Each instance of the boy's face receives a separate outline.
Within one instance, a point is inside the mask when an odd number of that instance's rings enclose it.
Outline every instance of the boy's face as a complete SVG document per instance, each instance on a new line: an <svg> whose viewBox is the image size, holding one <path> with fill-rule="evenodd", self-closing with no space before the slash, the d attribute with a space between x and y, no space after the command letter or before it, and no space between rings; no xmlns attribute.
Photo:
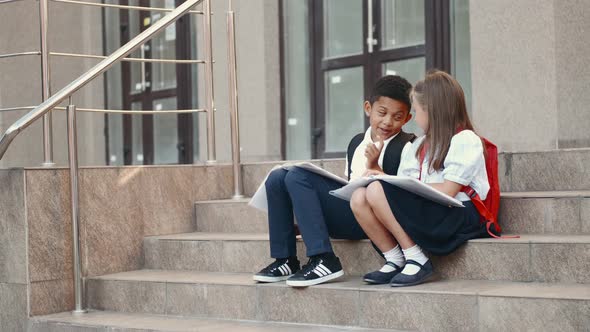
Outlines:
<svg viewBox="0 0 590 332"><path fill-rule="evenodd" d="M371 138L376 143L379 139L386 140L392 136L400 132L403 126L411 119L410 108L406 104L388 97L384 97L382 96L371 105L369 101L365 101L364 106L365 112L369 119L371 130Z"/></svg>

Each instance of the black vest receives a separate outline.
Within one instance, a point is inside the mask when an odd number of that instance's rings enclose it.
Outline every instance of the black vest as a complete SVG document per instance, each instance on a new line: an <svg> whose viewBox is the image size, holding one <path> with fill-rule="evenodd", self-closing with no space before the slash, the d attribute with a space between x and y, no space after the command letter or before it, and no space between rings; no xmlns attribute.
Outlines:
<svg viewBox="0 0 590 332"><path fill-rule="evenodd" d="M414 134L408 133L401 131L397 136L390 141L386 148L383 160L383 171L387 174L392 175L396 175L401 159L401 153L407 142L413 142L416 137ZM350 182L352 159L356 149L364 139L365 133L360 133L352 138L348 146L347 152L348 170L348 179Z"/></svg>

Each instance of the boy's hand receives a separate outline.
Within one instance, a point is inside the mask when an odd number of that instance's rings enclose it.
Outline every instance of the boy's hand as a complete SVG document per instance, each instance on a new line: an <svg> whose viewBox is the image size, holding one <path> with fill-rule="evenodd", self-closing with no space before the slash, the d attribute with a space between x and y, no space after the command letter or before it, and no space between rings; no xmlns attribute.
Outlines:
<svg viewBox="0 0 590 332"><path fill-rule="evenodd" d="M384 145L384 143L383 139L379 136L377 136L377 138L378 142L374 144L368 144L365 151L365 154L364 154L367 159L366 166L367 169L375 169L379 168L378 163L379 157Z"/></svg>

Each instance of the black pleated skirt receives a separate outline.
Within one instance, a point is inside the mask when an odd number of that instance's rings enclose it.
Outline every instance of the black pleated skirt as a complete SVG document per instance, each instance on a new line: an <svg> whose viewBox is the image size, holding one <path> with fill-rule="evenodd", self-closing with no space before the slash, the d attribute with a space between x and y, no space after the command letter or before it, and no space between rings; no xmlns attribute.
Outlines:
<svg viewBox="0 0 590 332"><path fill-rule="evenodd" d="M488 237L485 225L480 222L480 216L475 207L470 201L463 202L464 208L446 206L436 203L384 181L380 181L382 185L390 207L398 222L415 243L425 250L435 255L446 255L452 252L469 239Z"/></svg>

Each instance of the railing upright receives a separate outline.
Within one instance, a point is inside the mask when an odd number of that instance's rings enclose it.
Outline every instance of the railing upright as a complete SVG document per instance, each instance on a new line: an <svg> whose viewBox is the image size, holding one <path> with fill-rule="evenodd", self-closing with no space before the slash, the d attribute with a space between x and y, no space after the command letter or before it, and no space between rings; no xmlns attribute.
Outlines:
<svg viewBox="0 0 590 332"><path fill-rule="evenodd" d="M232 0L229 0L229 8L227 18L227 31L228 53L228 77L229 87L228 91L229 97L230 119L232 158L234 185L234 194L233 199L238 199L243 198L243 188L241 168L240 153L239 123L238 102L237 71L236 43L235 34L235 14L233 11Z"/></svg>
<svg viewBox="0 0 590 332"><path fill-rule="evenodd" d="M42 99L43 102L47 100L50 96L50 83L49 60L48 37L47 39L48 29L48 0L39 0L40 32L41 71ZM43 166L48 167L56 165L53 160L53 143L52 120L52 112L50 111L43 116L42 124L43 126L43 149L44 157Z"/></svg>
<svg viewBox="0 0 590 332"><path fill-rule="evenodd" d="M212 42L211 9L211 0L203 0L203 13L204 17L203 21L204 41L205 44L204 51L205 68L204 69L205 89L207 117L207 153L208 151L207 163L212 164L216 163L215 138L215 109L214 100L213 65Z"/></svg>

